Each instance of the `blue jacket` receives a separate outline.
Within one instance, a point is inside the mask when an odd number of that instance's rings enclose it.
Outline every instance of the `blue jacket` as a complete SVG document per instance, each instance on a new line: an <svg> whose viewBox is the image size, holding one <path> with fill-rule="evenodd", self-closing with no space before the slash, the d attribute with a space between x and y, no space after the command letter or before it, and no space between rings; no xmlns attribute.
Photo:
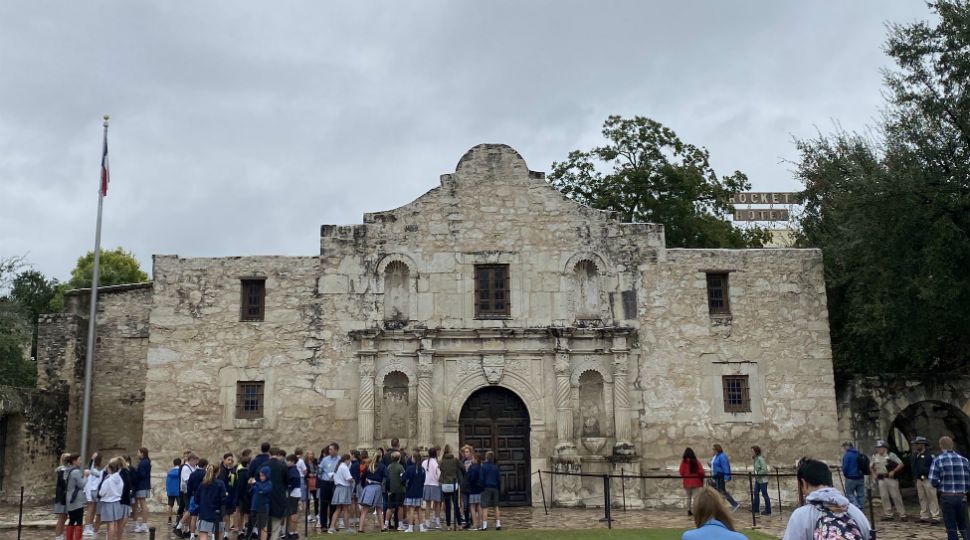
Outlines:
<svg viewBox="0 0 970 540"><path fill-rule="evenodd" d="M404 479L406 489L405 498L423 498L423 491L426 475L424 469L418 466L412 464L406 469Z"/></svg>
<svg viewBox="0 0 970 540"><path fill-rule="evenodd" d="M167 496L178 497L180 493L180 467L174 467L168 471L166 478L166 490Z"/></svg>
<svg viewBox="0 0 970 540"><path fill-rule="evenodd" d="M465 477L467 484L467 489L469 494L481 494L483 490L483 480L482 476L481 465L472 463L469 468Z"/></svg>
<svg viewBox="0 0 970 540"><path fill-rule="evenodd" d="M375 484L382 485L386 474L386 467L382 462L377 464L373 471L370 471L369 466L366 471L365 476L365 485Z"/></svg>
<svg viewBox="0 0 970 540"><path fill-rule="evenodd" d="M859 471L858 462L859 452L854 448L848 448L842 458L842 467L843 473L846 478L858 480L863 478L865 474Z"/></svg>
<svg viewBox="0 0 970 540"><path fill-rule="evenodd" d="M485 488L490 488L499 489L501 484L501 476L499 468L494 463L486 462L481 465L481 470L482 486Z"/></svg>
<svg viewBox="0 0 970 540"><path fill-rule="evenodd" d="M267 480L263 481L257 480L252 487L252 498L251 511L254 513L268 513L273 489L272 482L268 479L269 473L269 468L264 466L261 471L266 475Z"/></svg>
<svg viewBox="0 0 970 540"><path fill-rule="evenodd" d="M712 476L723 475L725 481L731 480L731 469L728 457L725 452L719 452L714 458L712 462Z"/></svg>
<svg viewBox="0 0 970 540"><path fill-rule="evenodd" d="M225 484L222 480L217 479L208 485L200 485L196 494L196 500L199 510L199 519L210 522L216 523L222 520L223 516L222 514L224 505L226 500L227 488Z"/></svg>
<svg viewBox="0 0 970 540"><path fill-rule="evenodd" d="M299 471L295 465L290 465L292 466L288 466L287 473L287 481L286 488L287 496L289 496L289 493L294 489L301 487L301 479Z"/></svg>
<svg viewBox="0 0 970 540"><path fill-rule="evenodd" d="M720 521L711 519L699 528L685 531L682 535L681 540L748 540L746 536L738 532L728 530Z"/></svg>

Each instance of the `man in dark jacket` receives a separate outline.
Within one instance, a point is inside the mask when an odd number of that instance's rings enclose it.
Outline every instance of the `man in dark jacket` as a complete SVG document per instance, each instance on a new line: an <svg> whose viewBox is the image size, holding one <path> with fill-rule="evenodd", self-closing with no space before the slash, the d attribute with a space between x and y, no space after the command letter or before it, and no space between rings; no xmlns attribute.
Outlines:
<svg viewBox="0 0 970 540"><path fill-rule="evenodd" d="M269 530L272 530L272 523L275 521L282 523L282 519L286 516L286 497L287 467L285 463L285 451L278 449L271 449L270 452L271 457L266 464L270 470L270 480L272 484L273 490L270 497L270 523Z"/></svg>
<svg viewBox="0 0 970 540"><path fill-rule="evenodd" d="M249 472L250 478L256 478L258 472L264 465L268 465L271 455L270 457L271 444L268 442L263 442L260 447L261 453L254 456L249 465Z"/></svg>
<svg viewBox="0 0 970 540"><path fill-rule="evenodd" d="M842 459L842 471L845 477L844 487L846 497L858 508L865 509L865 477L869 474L868 467L860 467L860 453L857 451L852 442L846 441L842 446L844 453Z"/></svg>

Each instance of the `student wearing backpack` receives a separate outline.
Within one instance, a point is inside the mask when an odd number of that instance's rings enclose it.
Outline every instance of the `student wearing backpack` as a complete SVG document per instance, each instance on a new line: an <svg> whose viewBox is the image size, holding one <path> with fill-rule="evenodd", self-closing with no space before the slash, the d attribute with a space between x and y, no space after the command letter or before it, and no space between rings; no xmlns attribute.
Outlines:
<svg viewBox="0 0 970 540"><path fill-rule="evenodd" d="M842 446L844 453L842 459L842 471L845 478L844 484L847 498L856 506L861 509L865 509L865 478L870 469L870 463L868 457L863 453L858 452L852 442L846 441Z"/></svg>
<svg viewBox="0 0 970 540"><path fill-rule="evenodd" d="M169 513L168 516L168 523L171 525L175 504L179 497L180 491L180 483L179 472L182 462L180 458L173 459L173 467L166 473L166 493L168 500Z"/></svg>
<svg viewBox="0 0 970 540"><path fill-rule="evenodd" d="M65 503L65 508L68 518L66 528L66 540L80 540L83 532L83 517L86 498L83 493L85 484L84 476L78 461L80 456L72 453L68 458L67 469L63 472L67 479Z"/></svg>
<svg viewBox="0 0 970 540"><path fill-rule="evenodd" d="M65 525L67 518L67 514L65 509L66 499L67 479L63 472L67 469L67 460L70 456L69 452L61 455L59 465L55 471L55 484L54 513L57 517L55 529L55 540L64 540Z"/></svg>
<svg viewBox="0 0 970 540"><path fill-rule="evenodd" d="M804 459L799 462L797 469L797 478L801 492L805 497L806 504L795 510L790 517L782 540L869 540L871 527L864 513L833 487L832 474L827 464L816 460Z"/></svg>

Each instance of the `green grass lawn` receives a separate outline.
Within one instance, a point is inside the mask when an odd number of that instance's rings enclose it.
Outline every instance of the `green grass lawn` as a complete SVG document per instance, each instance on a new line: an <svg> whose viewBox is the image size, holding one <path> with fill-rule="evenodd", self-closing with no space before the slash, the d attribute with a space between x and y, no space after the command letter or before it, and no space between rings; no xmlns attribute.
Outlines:
<svg viewBox="0 0 970 540"><path fill-rule="evenodd" d="M376 533L356 534L352 536L359 540L382 538L386 540L391 537L398 537L402 540L416 536L427 540L478 539L497 539L502 538L513 539L584 540L588 539L605 540L680 540L683 530L677 529L558 529L518 529L510 530L481 532L477 531L438 531L408 534L398 532L390 533ZM755 531L745 530L742 532L751 540L773 540L773 537ZM318 540L325 538L339 538L348 535L342 532L335 535L321 535L311 536L311 539Z"/></svg>

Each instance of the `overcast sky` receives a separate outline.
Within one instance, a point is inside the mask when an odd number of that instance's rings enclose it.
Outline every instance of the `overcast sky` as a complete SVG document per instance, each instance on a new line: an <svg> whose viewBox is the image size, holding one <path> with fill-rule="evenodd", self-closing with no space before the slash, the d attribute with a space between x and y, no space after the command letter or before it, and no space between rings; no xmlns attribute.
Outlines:
<svg viewBox="0 0 970 540"><path fill-rule="evenodd" d="M709 148L717 172L745 171L756 190L796 190L787 161L797 158L791 139L831 130L835 121L851 131L870 125L882 106L880 69L890 64L881 49L887 21L907 22L930 17L922 1L721 1L538 1L421 2L0 2L0 256L26 255L36 269L65 281L78 256L93 248L103 113L112 115L109 137L112 180L104 211L103 246L130 248L150 273L152 253L203 256L271 254L317 255L319 225L360 223L362 213L398 207L436 186L469 147L482 142L504 142L519 150L532 170L547 171L570 151L599 144L602 121L610 114L649 116L674 129L683 140Z"/></svg>

